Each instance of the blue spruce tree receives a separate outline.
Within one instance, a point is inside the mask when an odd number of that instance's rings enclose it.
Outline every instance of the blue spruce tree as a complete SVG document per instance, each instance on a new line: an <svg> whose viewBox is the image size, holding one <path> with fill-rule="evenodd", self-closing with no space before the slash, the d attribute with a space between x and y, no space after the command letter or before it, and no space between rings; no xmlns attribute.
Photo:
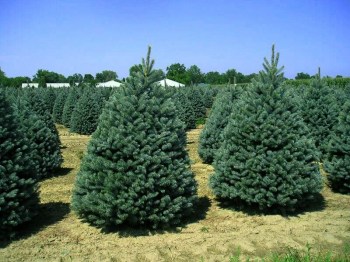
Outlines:
<svg viewBox="0 0 350 262"><path fill-rule="evenodd" d="M312 198L314 194L319 193L322 187L322 182L317 163L318 159L315 154L316 149L308 134L308 130L291 98L282 86L283 77L282 68L278 68L279 53L275 56L273 45L271 61L264 59L264 71L260 71L258 77L252 84L247 92L242 94L241 98L234 108L235 114L231 115L227 126L224 132L224 139L214 162L215 173L210 180L210 184L216 196L238 201L244 204L257 206L262 210L279 210L284 211L293 210L306 203Z"/></svg>
<svg viewBox="0 0 350 262"><path fill-rule="evenodd" d="M0 239L12 237L15 233L17 226L32 219L36 215L39 202L37 177L35 165L32 159L32 144L25 137L18 125L18 118L5 97L4 92L0 90Z"/></svg>
<svg viewBox="0 0 350 262"><path fill-rule="evenodd" d="M116 91L107 104L100 118L98 128L93 134L76 180L72 201L72 207L79 216L93 225L106 229L123 224L156 228L179 224L185 216L191 214L194 203L197 199L196 192L197 187L194 176L189 167L190 163L185 147L186 141L186 135L183 124L176 115L177 111L169 93L155 83L160 80L159 75L153 68L154 60L150 60L150 47L146 58L132 76L128 78L123 88Z"/></svg>
<svg viewBox="0 0 350 262"><path fill-rule="evenodd" d="M349 101L344 104L343 109L340 114L338 119L338 123L327 147L328 151L327 158L324 164L324 168L328 175L328 180L331 186L335 191L343 193L350 193L350 103Z"/></svg>
<svg viewBox="0 0 350 262"><path fill-rule="evenodd" d="M198 152L203 161L210 164L212 163L215 157L216 152L220 148L223 138L223 131L227 124L230 116L232 112L232 108L235 101L239 96L239 91L234 88L222 91L218 94L214 103L210 114L204 128L201 133L200 136Z"/></svg>

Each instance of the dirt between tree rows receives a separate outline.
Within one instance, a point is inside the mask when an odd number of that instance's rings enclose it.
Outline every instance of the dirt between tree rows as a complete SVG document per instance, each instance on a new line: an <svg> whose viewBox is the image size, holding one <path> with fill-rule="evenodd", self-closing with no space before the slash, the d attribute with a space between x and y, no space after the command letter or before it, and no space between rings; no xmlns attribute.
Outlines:
<svg viewBox="0 0 350 262"><path fill-rule="evenodd" d="M0 244L0 261L227 261L239 251L242 258L252 258L270 256L272 252L284 252L289 248L305 250L308 244L312 247L311 252L328 251L341 254L345 245L350 243L350 196L333 193L326 186L322 193L312 206L297 214L289 216L275 215L264 215L247 210L240 210L220 203L216 200L208 187L208 177L213 171L213 166L203 164L197 153L198 140L201 129L192 130L188 132L188 150L190 155L192 168L198 182L200 202L196 208L196 216L185 225L166 232L128 229L123 227L119 232L109 233L103 233L98 229L80 221L70 209L69 205L74 181L89 138L88 136L70 135L66 129L59 127L63 149L64 162L62 170L54 177L41 182L40 188L41 204L40 216L22 228L23 234L16 240Z"/></svg>

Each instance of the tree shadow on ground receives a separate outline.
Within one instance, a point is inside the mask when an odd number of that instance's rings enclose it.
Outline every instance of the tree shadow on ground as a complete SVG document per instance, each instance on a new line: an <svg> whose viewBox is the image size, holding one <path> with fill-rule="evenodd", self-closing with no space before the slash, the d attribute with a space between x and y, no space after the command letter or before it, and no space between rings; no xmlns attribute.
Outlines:
<svg viewBox="0 0 350 262"><path fill-rule="evenodd" d="M61 167L62 168L58 168L54 170L49 174L45 177L40 180L40 181L44 181L44 180L53 178L67 175L68 174L73 170L73 168Z"/></svg>
<svg viewBox="0 0 350 262"><path fill-rule="evenodd" d="M308 200L306 204L301 206L298 206L293 210L284 209L279 207L273 207L267 210L261 210L257 204L253 204L249 205L246 203L237 199L233 200L226 199L222 199L218 198L217 200L219 203L219 207L230 210L235 211L239 211L244 213L248 215L280 215L286 218L291 217L297 217L308 212L315 212L324 210L326 206L325 197L320 193L314 195L312 199Z"/></svg>
<svg viewBox="0 0 350 262"><path fill-rule="evenodd" d="M52 202L48 203L44 203L39 205L38 215L32 219L32 220L21 225L16 228L16 236L10 239L4 240L0 240L0 248L3 248L15 241L25 239L34 235L43 230L47 227L56 223L64 219L69 212L70 212L70 208L68 203L56 202Z"/></svg>
<svg viewBox="0 0 350 262"><path fill-rule="evenodd" d="M195 205L192 212L187 217L183 219L182 223L176 226L172 226L159 229L153 229L149 227L148 228L144 227L133 227L126 225L124 225L106 230L102 230L102 232L107 233L117 233L121 237L133 237L146 236L157 235L167 233L179 233L182 229L186 228L188 224L195 223L201 220L205 219L206 216L211 204L211 202L209 198L205 196L198 198L198 202Z"/></svg>

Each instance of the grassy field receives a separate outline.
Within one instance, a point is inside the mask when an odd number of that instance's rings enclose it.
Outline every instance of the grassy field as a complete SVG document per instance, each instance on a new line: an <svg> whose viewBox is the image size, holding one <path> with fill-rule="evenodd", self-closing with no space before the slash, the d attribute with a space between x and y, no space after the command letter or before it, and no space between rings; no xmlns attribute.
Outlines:
<svg viewBox="0 0 350 262"><path fill-rule="evenodd" d="M299 261L297 260L282 260L291 254L296 258L300 257L302 261L311 261L306 258L311 254L316 262L321 256L326 260L338 257L339 261L350 261L350 196L332 193L326 186L321 194L309 208L291 216L271 215L263 215L250 210L243 210L220 203L215 199L207 185L209 176L213 171L212 166L203 164L197 153L200 128L188 132L188 149L191 159L192 169L199 184L200 201L197 207L197 215L184 225L167 232L125 229L112 233L105 233L80 221L70 209L69 205L75 176L90 137L72 134L59 125L64 161L62 170L52 178L46 180L40 183L41 213L35 220L21 228L23 233L18 239L0 244L0 261L235 261L249 259L253 261L264 256L267 261L281 258L281 261ZM300 254L306 254L303 258Z"/></svg>

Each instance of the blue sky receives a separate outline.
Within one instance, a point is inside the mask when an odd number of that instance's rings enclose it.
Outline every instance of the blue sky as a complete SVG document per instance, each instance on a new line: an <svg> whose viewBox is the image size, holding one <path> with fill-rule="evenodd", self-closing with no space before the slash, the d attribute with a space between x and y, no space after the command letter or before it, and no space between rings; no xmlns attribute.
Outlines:
<svg viewBox="0 0 350 262"><path fill-rule="evenodd" d="M152 56L155 60L155 67L165 70L170 64L181 63L188 67L194 64L200 67L203 72L214 71L224 72L228 69L233 68L245 74L257 72L262 69L263 57L270 57L272 43L280 54L280 64L285 66L285 76L293 79L297 72L315 74L319 65L322 75L336 76L338 74L350 77L350 0L247 0L243 1L225 0L150 0L146 1L138 0L113 1L71 0L0 0L0 67L8 77L21 76L33 76L38 69L47 69L67 76L76 73L90 73L94 75L103 70L112 70L117 72L120 78L127 76L129 68L140 61L146 54L148 45L152 45Z"/></svg>

